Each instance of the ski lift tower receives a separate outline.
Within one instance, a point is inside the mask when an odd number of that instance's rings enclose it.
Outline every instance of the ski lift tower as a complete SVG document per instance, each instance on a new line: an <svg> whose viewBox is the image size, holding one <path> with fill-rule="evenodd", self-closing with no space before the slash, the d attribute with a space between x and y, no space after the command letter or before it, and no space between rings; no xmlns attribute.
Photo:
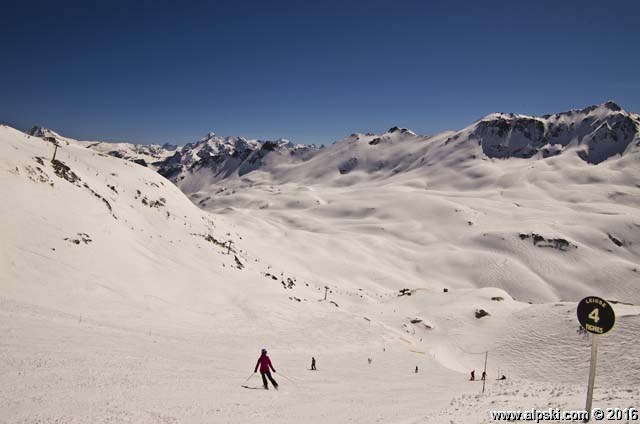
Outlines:
<svg viewBox="0 0 640 424"><path fill-rule="evenodd" d="M45 140L52 143L54 145L54 149L53 158L52 156L51 162L55 161L55 159L58 147L60 147L60 145L56 138L48 136L49 137L44 137Z"/></svg>

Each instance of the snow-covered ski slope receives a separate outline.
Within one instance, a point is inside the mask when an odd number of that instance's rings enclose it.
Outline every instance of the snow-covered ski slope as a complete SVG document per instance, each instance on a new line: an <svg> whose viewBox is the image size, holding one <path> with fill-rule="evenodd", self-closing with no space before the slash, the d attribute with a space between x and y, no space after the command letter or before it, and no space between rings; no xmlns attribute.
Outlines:
<svg viewBox="0 0 640 424"><path fill-rule="evenodd" d="M576 300L589 293L628 303L638 303L638 170L633 152L591 166L572 154L543 159L471 160L462 146L423 166L382 176L356 169L341 173L318 155L303 161L318 173L314 176L293 161L286 165L271 164L283 177L259 169L189 194L194 203L210 196L203 211L153 170L97 152L71 140L63 141L55 164L50 162L54 146L41 139L1 126L0 141L5 153L0 157L1 221L0 294L0 422L291 422L419 423L490 422L488 410L542 408L581 409L584 405L590 341L577 333ZM601 340L594 406L638 407L640 307L616 303L617 327ZM245 390L240 385L260 385L252 372L261 347L269 349L280 391ZM337 159L344 148L351 155L381 146L364 140L337 144L325 150ZM387 155L406 155L417 146L392 131ZM487 393L481 394L482 382L467 382L470 370L481 373L486 351L488 355ZM308 371L312 355L317 359L318 372ZM478 309L490 315L476 319ZM411 295L398 296L404 287ZM505 373L507 381L494 380Z"/></svg>

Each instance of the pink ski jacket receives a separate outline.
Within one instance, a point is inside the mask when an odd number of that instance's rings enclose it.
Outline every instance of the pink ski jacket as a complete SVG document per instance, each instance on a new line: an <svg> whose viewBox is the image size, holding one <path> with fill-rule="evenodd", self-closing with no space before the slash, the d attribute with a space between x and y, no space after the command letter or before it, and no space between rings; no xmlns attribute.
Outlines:
<svg viewBox="0 0 640 424"><path fill-rule="evenodd" d="M272 371L276 372L276 371L273 367L269 357L265 354L264 354L262 355L261 355L256 364L254 371L255 373L258 369L258 365L260 368L260 372L263 373L268 372L270 367Z"/></svg>

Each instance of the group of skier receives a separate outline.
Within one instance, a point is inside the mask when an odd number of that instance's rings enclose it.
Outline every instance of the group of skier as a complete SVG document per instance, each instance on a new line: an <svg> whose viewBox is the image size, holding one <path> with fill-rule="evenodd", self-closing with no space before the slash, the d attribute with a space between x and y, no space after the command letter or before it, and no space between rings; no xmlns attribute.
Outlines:
<svg viewBox="0 0 640 424"><path fill-rule="evenodd" d="M475 370L472 370L471 373L470 381L475 381ZM482 381L486 380L487 374L484 370L482 373L481 380ZM506 380L506 376L504 375L501 376L501 377L496 380Z"/></svg>
<svg viewBox="0 0 640 424"><path fill-rule="evenodd" d="M276 372L268 355L267 354L267 350L263 348L261 351L261 355L258 359L254 369L254 374L260 369L264 389L269 389L268 382L269 380L275 389L278 389L279 385L278 384L271 374L271 371ZM311 366L310 370L316 370L316 362L315 357L311 357ZM475 370L471 371L470 381L475 381ZM484 370L481 376L481 380L486 380L487 374ZM505 380L507 376L503 375L497 380ZM416 366L414 372L418 374L418 366ZM373 359L368 358L369 365Z"/></svg>
<svg viewBox="0 0 640 424"><path fill-rule="evenodd" d="M475 381L475 370L472 370L471 373L470 381ZM486 377L487 375L485 371L482 372L481 380L486 380Z"/></svg>

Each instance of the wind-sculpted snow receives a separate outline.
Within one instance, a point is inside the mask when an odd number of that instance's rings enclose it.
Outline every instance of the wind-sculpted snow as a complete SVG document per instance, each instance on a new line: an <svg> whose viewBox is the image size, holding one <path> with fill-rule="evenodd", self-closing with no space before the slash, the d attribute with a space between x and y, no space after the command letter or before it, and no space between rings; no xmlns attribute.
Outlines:
<svg viewBox="0 0 640 424"><path fill-rule="evenodd" d="M300 265L297 272L340 281L346 274L354 284L377 285L379 280L395 288L405 285L436 287L445 284L457 287L501 287L520 300L536 302L576 300L585 293L596 293L623 301L640 302L640 207L638 149L629 143L622 155L615 155L597 164L585 163L583 151L578 141L594 143L593 132L606 123L617 128L615 122L625 122L632 117L610 104L539 118L492 114L460 132L424 137L396 127L383 134L354 134L300 162L267 162L256 172L216 179L206 177L206 171L189 177L199 183L180 185L195 203L208 211L226 211L244 223L271 261L283 260ZM517 142L504 148L535 148L523 141L549 136L559 148L556 156L537 151L529 158L487 158L476 138L489 128L496 129L490 134ZM573 136L546 134L561 123L571 127L570 121L575 122ZM271 245L287 247L271 256Z"/></svg>

